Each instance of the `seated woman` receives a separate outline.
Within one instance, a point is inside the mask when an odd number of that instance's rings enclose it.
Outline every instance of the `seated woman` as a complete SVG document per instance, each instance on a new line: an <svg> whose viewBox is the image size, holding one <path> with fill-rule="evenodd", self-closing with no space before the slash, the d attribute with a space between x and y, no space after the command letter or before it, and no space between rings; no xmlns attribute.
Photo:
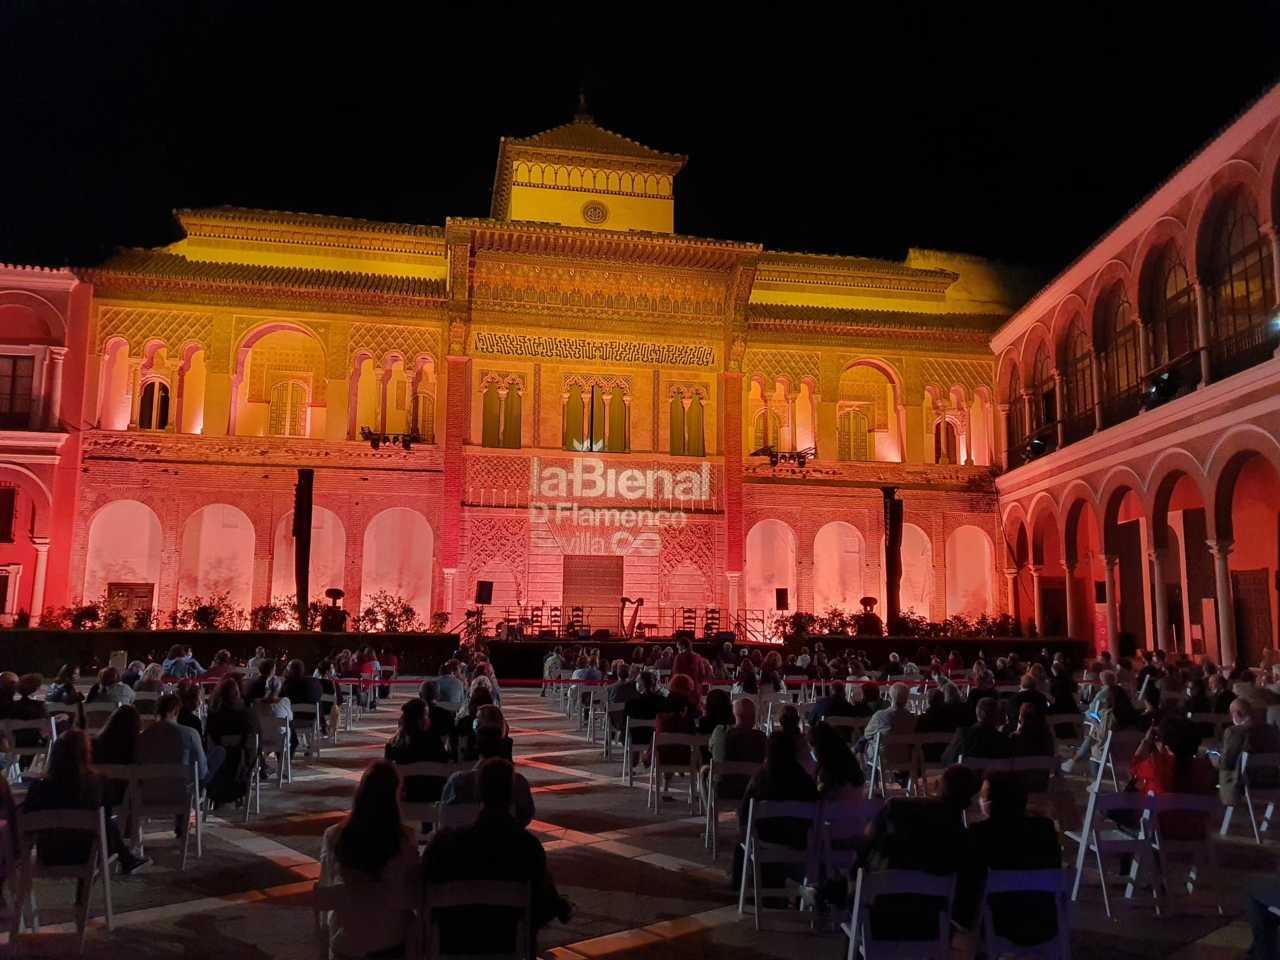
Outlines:
<svg viewBox="0 0 1280 960"><path fill-rule="evenodd" d="M90 764L90 740L83 730L70 730L60 736L53 746L49 765L44 777L32 783L21 810L28 812L105 809L108 852L117 856L123 873L129 875L150 861L134 855L124 843L108 802L106 780L94 773ZM37 855L41 863L48 866L67 866L83 864L89 858L94 837L86 833L54 830L41 835L36 842Z"/></svg>
<svg viewBox="0 0 1280 960"><path fill-rule="evenodd" d="M245 705L240 684L236 675L228 675L220 681L210 701L205 728L206 752L218 745L226 748L225 758L206 788L206 795L216 807L228 803L242 804L246 794L254 765L258 762L258 753L253 744L256 737L260 740L261 730L256 713ZM240 746L226 747L222 738L240 738Z"/></svg>
<svg viewBox="0 0 1280 960"><path fill-rule="evenodd" d="M102 765L128 765L133 763L136 742L140 729L140 717L134 705L120 705L111 715L99 735L92 740L91 747L92 763ZM128 783L112 780L107 787L107 802L114 807L124 802Z"/></svg>
<svg viewBox="0 0 1280 960"><path fill-rule="evenodd" d="M319 886L344 886L343 906L326 917L331 957L402 957L413 917L418 858L414 832L402 823L399 806L399 776L393 764L377 760L365 770L355 794L350 815L325 831L322 843Z"/></svg>
<svg viewBox="0 0 1280 960"><path fill-rule="evenodd" d="M54 680L50 683L46 692L46 701L51 703L74 704L82 702L84 698L75 687L76 682L79 678L79 670L74 664L64 664L59 670Z"/></svg>
<svg viewBox="0 0 1280 960"><path fill-rule="evenodd" d="M438 737L431 733L429 713L425 701L415 697L408 700L402 705L398 731L385 746L384 759L397 765L425 762L449 762L449 756ZM406 801L418 803L429 803L438 801L446 778L416 777L406 778L404 792Z"/></svg>
<svg viewBox="0 0 1280 960"><path fill-rule="evenodd" d="M740 842L735 847L732 880L735 890L739 885L744 862L741 843L744 839L752 801L783 801L816 802L819 796L814 781L797 759L794 736L781 729L769 736L764 767L748 784L739 808ZM757 834L763 842L786 844L802 850L808 845L810 823L791 820L775 820L762 824ZM803 878L803 865L796 872L785 865L771 865L761 878L765 887L780 887L785 875L798 880Z"/></svg>
<svg viewBox="0 0 1280 960"><path fill-rule="evenodd" d="M1217 772L1208 758L1198 754L1200 738L1195 726L1183 717L1170 715L1149 730L1133 755L1130 771L1138 791L1156 794L1214 794L1218 788ZM1170 840L1205 840L1210 826L1208 812L1180 811L1160 814L1159 825L1161 833Z"/></svg>
<svg viewBox="0 0 1280 960"><path fill-rule="evenodd" d="M687 674L677 674L671 677L665 709L656 716L656 733L696 734L699 715L699 698L695 683ZM690 748L681 746L660 747L658 759L664 769L664 782L661 787L664 791L668 788L673 773L688 771L691 764Z"/></svg>
<svg viewBox="0 0 1280 960"><path fill-rule="evenodd" d="M133 686L134 692L151 692L159 694L163 691L163 669L161 663L152 663L144 669L140 678Z"/></svg>

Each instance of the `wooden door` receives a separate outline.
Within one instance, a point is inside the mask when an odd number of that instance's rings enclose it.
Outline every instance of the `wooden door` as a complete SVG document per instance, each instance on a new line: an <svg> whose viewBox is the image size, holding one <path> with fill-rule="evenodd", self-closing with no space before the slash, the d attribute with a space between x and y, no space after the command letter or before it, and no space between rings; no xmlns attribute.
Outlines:
<svg viewBox="0 0 1280 960"><path fill-rule="evenodd" d="M587 625L591 630L606 629L617 633L620 629L620 603L623 593L624 557L599 555L568 555L563 558L563 602L565 622L569 620L571 608L582 607Z"/></svg>
<svg viewBox="0 0 1280 960"><path fill-rule="evenodd" d="M1270 597L1271 588L1267 568L1254 570L1232 571L1232 583L1236 617L1237 658L1240 665L1255 666L1260 662L1263 649L1273 645Z"/></svg>

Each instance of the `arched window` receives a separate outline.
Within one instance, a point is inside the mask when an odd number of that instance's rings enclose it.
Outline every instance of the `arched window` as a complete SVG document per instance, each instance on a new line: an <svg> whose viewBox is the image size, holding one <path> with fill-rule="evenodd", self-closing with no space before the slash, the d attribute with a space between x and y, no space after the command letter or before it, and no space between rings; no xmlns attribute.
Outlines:
<svg viewBox="0 0 1280 960"><path fill-rule="evenodd" d="M672 395L670 402L670 450L673 455L705 456L704 430L703 426L704 414L702 400L696 393L687 396L677 392Z"/></svg>
<svg viewBox="0 0 1280 960"><path fill-rule="evenodd" d="M1102 377L1104 416L1108 424L1118 423L1136 414L1138 407L1140 383L1140 369L1138 331L1130 305L1118 284L1109 296L1105 297L1099 305L1100 313L1097 322L1100 344L1100 361Z"/></svg>
<svg viewBox="0 0 1280 960"><path fill-rule="evenodd" d="M431 444L435 442L434 431L434 422L435 418L434 399L430 393L417 393L414 398L413 425L413 430L424 443Z"/></svg>
<svg viewBox="0 0 1280 960"><path fill-rule="evenodd" d="M564 421L564 449L579 451L593 451L626 452L629 448L629 407L625 390L617 385L593 383L588 385L574 385L570 387L565 400Z"/></svg>
<svg viewBox="0 0 1280 960"><path fill-rule="evenodd" d="M840 460L851 461L870 461L870 424L865 413L857 408L846 408L840 412L838 423L838 456Z"/></svg>
<svg viewBox="0 0 1280 960"><path fill-rule="evenodd" d="M940 464L955 464L959 462L959 438L956 426L952 421L945 418L941 418L936 422L934 431L935 463Z"/></svg>
<svg viewBox="0 0 1280 960"><path fill-rule="evenodd" d="M491 381L486 385L482 398L482 446L494 448L519 448L521 444L522 397L518 386L510 382Z"/></svg>
<svg viewBox="0 0 1280 960"><path fill-rule="evenodd" d="M140 429L149 430L166 430L169 422L169 386L162 381L152 379L144 384L140 401L138 423Z"/></svg>
<svg viewBox="0 0 1280 960"><path fill-rule="evenodd" d="M1150 333L1151 364L1153 369L1164 367L1186 357L1196 346L1195 324L1196 320L1194 297L1185 264L1175 244L1170 242L1156 256L1145 274L1142 289L1142 315ZM1199 380L1199 364L1182 364L1180 372L1194 377L1194 382Z"/></svg>
<svg viewBox="0 0 1280 960"><path fill-rule="evenodd" d="M0 359L0 426L9 427L26 427L29 423L31 416L34 369L34 358L30 356L2 355Z"/></svg>
<svg viewBox="0 0 1280 960"><path fill-rule="evenodd" d="M306 436L307 401L307 392L305 386L298 381L284 380L273 385L270 396L268 433L273 436L298 437Z"/></svg>
<svg viewBox="0 0 1280 960"><path fill-rule="evenodd" d="M770 445L776 450L781 450L781 442L782 420L779 414L771 410L761 409L756 416L754 427L753 445L752 449L757 450Z"/></svg>
<svg viewBox="0 0 1280 960"><path fill-rule="evenodd" d="M1065 420L1066 442L1072 442L1092 433L1095 425L1091 347L1080 320L1076 318L1071 323L1067 332L1065 345L1066 375L1064 384Z"/></svg>
<svg viewBox="0 0 1280 960"><path fill-rule="evenodd" d="M1031 432L1036 432L1057 420L1056 397L1053 376L1053 369L1047 344L1041 343L1035 355L1032 373Z"/></svg>
<svg viewBox="0 0 1280 960"><path fill-rule="evenodd" d="M1268 312L1274 301L1274 278L1270 276L1269 252L1260 230L1255 205L1245 189L1238 189L1224 204L1214 223L1206 258L1204 285L1208 308L1212 356L1211 365L1216 376L1229 375L1270 357L1277 337L1268 322Z"/></svg>
<svg viewBox="0 0 1280 960"><path fill-rule="evenodd" d="M1008 406L1007 429L1008 448L1012 464L1016 459L1015 454L1019 455L1028 434L1025 405L1022 395L1021 379L1018 369L1011 369L1008 391L1006 395Z"/></svg>

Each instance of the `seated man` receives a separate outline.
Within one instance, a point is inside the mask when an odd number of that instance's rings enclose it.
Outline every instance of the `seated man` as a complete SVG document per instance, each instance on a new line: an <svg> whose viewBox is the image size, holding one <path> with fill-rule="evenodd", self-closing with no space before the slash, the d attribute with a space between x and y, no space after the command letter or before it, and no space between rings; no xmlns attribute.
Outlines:
<svg viewBox="0 0 1280 960"><path fill-rule="evenodd" d="M501 758L484 759L476 771L482 809L474 826L435 832L422 857L427 903L434 885L494 882L525 882L532 886L532 936L555 917L566 923L572 913L572 904L557 892L540 842L510 816L513 794L513 766ZM437 914L441 953L504 954L514 952L515 920L503 916L505 910L480 907L457 907Z"/></svg>
<svg viewBox="0 0 1280 960"><path fill-rule="evenodd" d="M957 731L952 742L946 749L942 757L943 762L951 763L963 758L1005 759L1013 756L1013 748L1009 737L998 729L999 705L994 698L988 697L977 701L977 723Z"/></svg>
<svg viewBox="0 0 1280 960"><path fill-rule="evenodd" d="M808 726L813 727L828 716L857 718L870 716L870 712L864 703L856 706L848 702L846 686L842 681L833 684L829 695L819 698L811 709L808 718Z"/></svg>
<svg viewBox="0 0 1280 960"><path fill-rule="evenodd" d="M1280 753L1280 730L1265 721L1264 716L1255 705L1242 698L1236 698L1230 705L1231 726L1224 731L1221 757L1218 763L1220 800L1225 805L1232 805L1243 800L1244 783L1240 775L1241 756L1245 753ZM1265 769L1249 775L1249 786L1276 787L1273 770Z"/></svg>
<svg viewBox="0 0 1280 960"><path fill-rule="evenodd" d="M201 786L208 784L225 759L225 750L220 746L212 746L207 757L199 734L190 727L177 723L182 701L176 694L165 694L158 699L156 709L157 721L144 728L137 737L133 761L138 764L179 764L187 768L196 765ZM145 785L144 800L163 803L171 801L180 802L186 786L165 781L157 784ZM178 815L175 819L175 834L184 836L189 823L188 818Z"/></svg>
<svg viewBox="0 0 1280 960"><path fill-rule="evenodd" d="M480 803L479 770L485 761L494 758L509 759L510 740L506 735L506 722L499 707L487 704L479 709L474 728L474 745L479 758L473 770L452 774L444 786L440 798L442 805ZM520 773L512 771L512 800L511 814L520 827L526 827L534 818L536 811L528 781Z"/></svg>

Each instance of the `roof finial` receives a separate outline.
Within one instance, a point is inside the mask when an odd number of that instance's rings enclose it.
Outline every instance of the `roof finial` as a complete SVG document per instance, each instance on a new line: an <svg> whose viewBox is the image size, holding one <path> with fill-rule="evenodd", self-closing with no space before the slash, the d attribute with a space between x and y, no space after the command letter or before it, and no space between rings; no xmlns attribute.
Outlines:
<svg viewBox="0 0 1280 960"><path fill-rule="evenodd" d="M593 118L589 111L585 91L585 83L580 84L577 109L574 116L574 121L588 123L593 122Z"/></svg>

